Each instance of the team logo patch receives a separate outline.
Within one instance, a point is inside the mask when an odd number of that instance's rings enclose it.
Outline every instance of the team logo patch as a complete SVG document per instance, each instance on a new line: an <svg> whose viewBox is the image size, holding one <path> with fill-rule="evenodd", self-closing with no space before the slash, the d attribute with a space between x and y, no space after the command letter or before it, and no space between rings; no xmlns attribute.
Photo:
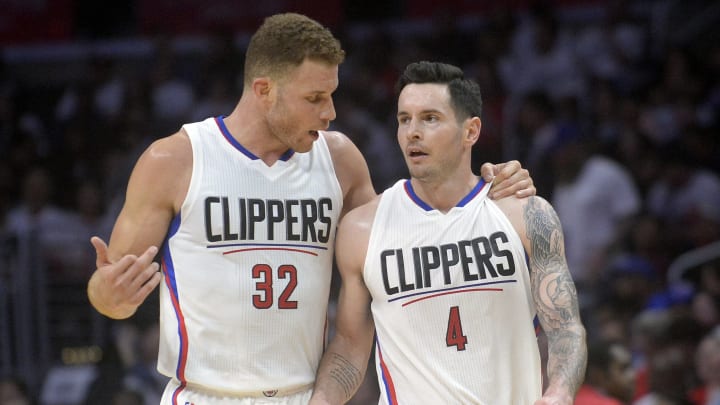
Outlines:
<svg viewBox="0 0 720 405"><path fill-rule="evenodd" d="M274 397L278 392L278 390L266 390L268 391L263 391L263 395L266 397Z"/></svg>

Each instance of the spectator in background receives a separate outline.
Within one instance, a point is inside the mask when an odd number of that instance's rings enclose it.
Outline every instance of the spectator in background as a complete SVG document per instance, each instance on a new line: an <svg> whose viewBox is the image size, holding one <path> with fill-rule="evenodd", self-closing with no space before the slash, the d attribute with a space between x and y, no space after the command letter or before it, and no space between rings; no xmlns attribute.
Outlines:
<svg viewBox="0 0 720 405"><path fill-rule="evenodd" d="M683 352L678 347L671 347L654 354L649 360L648 378L649 386L649 391L633 402L633 405L691 405L687 396L688 385L686 379L688 372Z"/></svg>
<svg viewBox="0 0 720 405"><path fill-rule="evenodd" d="M151 90L152 110L155 118L164 126L170 128L178 122L185 122L189 120L196 97L194 87L180 73L177 69L179 64L170 42L164 38L157 41L157 53L151 75Z"/></svg>
<svg viewBox="0 0 720 405"><path fill-rule="evenodd" d="M635 372L632 366L632 355L628 347L621 343L602 340L590 343L588 347L588 360L585 379L575 399L574 405L620 405L629 403L633 397L635 385Z"/></svg>
<svg viewBox="0 0 720 405"><path fill-rule="evenodd" d="M0 404L5 405L31 405L35 403L31 396L27 386L20 378L13 376L7 376L0 378Z"/></svg>
<svg viewBox="0 0 720 405"><path fill-rule="evenodd" d="M548 198L551 197L553 180L552 172L547 169L551 148L558 143L561 136L561 126L556 117L555 104L544 92L533 92L524 96L521 101L517 119L517 132L508 141L517 157L528 165L528 170L532 170L535 177L535 182L540 193Z"/></svg>
<svg viewBox="0 0 720 405"><path fill-rule="evenodd" d="M513 95L520 96L536 91L541 91L547 94L554 100L567 97L580 97L585 90L584 78L577 62L572 44L557 17L553 8L540 1L532 5L526 19L522 20L513 37L511 48L499 59L498 70L506 89Z"/></svg>
<svg viewBox="0 0 720 405"><path fill-rule="evenodd" d="M641 208L640 195L629 172L617 162L595 152L595 140L585 136L578 135L558 146L553 155L553 165L556 181L552 196L552 203L564 225L566 236L566 251L569 268L580 290L602 277L602 271L607 265L606 261L610 246L618 239L627 223Z"/></svg>
<svg viewBox="0 0 720 405"><path fill-rule="evenodd" d="M700 381L700 385L693 393L692 397L694 405L720 405L720 323L715 328L704 337L700 343L695 354L695 369Z"/></svg>
<svg viewBox="0 0 720 405"><path fill-rule="evenodd" d="M639 64L646 55L646 33L639 20L633 14L629 3L623 0L612 0L604 2L603 15L599 21L581 27L575 41L575 52L584 71L589 77L604 80L617 86L629 89L636 88L640 80Z"/></svg>
<svg viewBox="0 0 720 405"><path fill-rule="evenodd" d="M633 322L633 335L635 352L636 386L633 405L689 405L690 393L695 384L693 378L694 364L692 363L697 345L703 335L703 329L693 318L687 308L679 305L669 308L644 310Z"/></svg>
<svg viewBox="0 0 720 405"><path fill-rule="evenodd" d="M694 159L687 147L682 141L668 144L660 149L662 168L661 172L649 189L647 197L647 203L649 211L657 216L665 219L667 227L675 227L679 231L673 234L674 256L689 249L696 248L720 238L720 178L718 174L704 168L696 166Z"/></svg>
<svg viewBox="0 0 720 405"><path fill-rule="evenodd" d="M7 213L7 229L22 238L29 238L39 243L50 274L60 275L65 271L67 262L65 258L72 243L67 242L74 239L71 212L55 205L52 200L54 184L52 176L46 168L37 166L26 173L22 181L22 200Z"/></svg>

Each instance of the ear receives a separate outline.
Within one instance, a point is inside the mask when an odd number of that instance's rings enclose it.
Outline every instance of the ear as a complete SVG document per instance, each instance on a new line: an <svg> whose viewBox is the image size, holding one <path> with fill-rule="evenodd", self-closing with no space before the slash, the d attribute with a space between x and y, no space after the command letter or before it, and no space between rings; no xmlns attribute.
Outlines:
<svg viewBox="0 0 720 405"><path fill-rule="evenodd" d="M476 143L480 136L481 126L481 121L479 117L473 117L465 120L465 135L466 139L471 145Z"/></svg>
<svg viewBox="0 0 720 405"><path fill-rule="evenodd" d="M272 90L275 85L274 81L268 77L258 77L253 80L252 85L252 89L253 93L257 99L266 102L271 102L271 98L273 93Z"/></svg>

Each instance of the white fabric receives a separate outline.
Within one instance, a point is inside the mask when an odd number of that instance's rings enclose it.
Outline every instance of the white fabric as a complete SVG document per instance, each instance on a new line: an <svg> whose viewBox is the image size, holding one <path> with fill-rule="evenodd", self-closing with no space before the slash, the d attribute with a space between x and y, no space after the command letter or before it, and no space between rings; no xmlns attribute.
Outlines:
<svg viewBox="0 0 720 405"><path fill-rule="evenodd" d="M377 332L376 362L381 393L380 404L531 404L540 397L542 388L539 350L533 322L536 314L530 291L529 273L522 244L517 233L501 210L486 197L489 187L482 182L463 200L468 204L454 207L446 213L423 209L405 188L407 182L401 181L383 193L372 228L364 271L364 280L372 296L371 308ZM459 331L450 325L461 326L462 334L448 337L448 331Z"/></svg>
<svg viewBox="0 0 720 405"><path fill-rule="evenodd" d="M342 206L342 193L334 171L329 150L322 133L309 153L297 153L269 167L235 142L220 120L209 119L199 123L185 125L193 150L193 171L187 196L169 231L169 240L163 248L164 285L161 289L161 329L158 369L164 374L210 392L238 396L251 396L263 391L290 390L313 383L325 342L326 316L331 275L335 229ZM252 223L252 216L261 218Z"/></svg>

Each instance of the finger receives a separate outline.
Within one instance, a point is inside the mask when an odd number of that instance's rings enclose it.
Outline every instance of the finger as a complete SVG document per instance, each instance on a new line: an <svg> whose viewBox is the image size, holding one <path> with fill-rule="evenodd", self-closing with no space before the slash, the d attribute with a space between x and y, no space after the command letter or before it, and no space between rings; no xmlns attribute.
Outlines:
<svg viewBox="0 0 720 405"><path fill-rule="evenodd" d="M132 281L132 288L133 292L140 290L142 286L150 280L155 274L159 272L159 264L155 262L150 263L147 265L140 268L139 261L137 267L141 269L136 274Z"/></svg>
<svg viewBox="0 0 720 405"><path fill-rule="evenodd" d="M95 249L96 255L96 266L99 268L107 264L109 264L107 252L108 248L104 240L96 236L94 236L89 240Z"/></svg>
<svg viewBox="0 0 720 405"><path fill-rule="evenodd" d="M138 305L142 304L151 292L158 286L161 281L163 277L162 273L158 271L155 271L149 280L138 289L136 293L131 300L134 305Z"/></svg>
<svg viewBox="0 0 720 405"><path fill-rule="evenodd" d="M500 169L498 173L495 174L499 177L501 181L503 180L510 179L514 175L518 173L521 169L521 165L519 161L515 160L510 161L505 163Z"/></svg>
<svg viewBox="0 0 720 405"><path fill-rule="evenodd" d="M516 176L518 172L521 168L520 163L516 160L507 162L501 166L500 170L496 173L496 177L493 181L493 193L491 194L491 198L496 199L496 195L505 196L512 194L507 194L506 188L510 187L513 183L519 181L517 180L523 176Z"/></svg>
<svg viewBox="0 0 720 405"><path fill-rule="evenodd" d="M133 291L137 288L149 278L149 275L142 275L149 266L155 265L155 271L157 271L158 266L152 262L158 250L155 246L150 246L142 255L136 258L136 259L124 274L123 283L130 285Z"/></svg>
<svg viewBox="0 0 720 405"><path fill-rule="evenodd" d="M493 181L496 172L499 171L499 165L495 165L491 163L487 162L483 164L482 163L480 171L481 173L481 177L488 183Z"/></svg>
<svg viewBox="0 0 720 405"><path fill-rule="evenodd" d="M521 176L516 174L509 179L504 181L500 186L493 190L492 197L494 199L500 199L517 193L521 191L525 191L527 188L532 187L531 181L527 178L520 180ZM514 178L517 176L519 178Z"/></svg>
<svg viewBox="0 0 720 405"><path fill-rule="evenodd" d="M532 179L528 179L530 185L516 192L515 195L520 198L523 198L535 195L537 194L537 190L532 181Z"/></svg>

